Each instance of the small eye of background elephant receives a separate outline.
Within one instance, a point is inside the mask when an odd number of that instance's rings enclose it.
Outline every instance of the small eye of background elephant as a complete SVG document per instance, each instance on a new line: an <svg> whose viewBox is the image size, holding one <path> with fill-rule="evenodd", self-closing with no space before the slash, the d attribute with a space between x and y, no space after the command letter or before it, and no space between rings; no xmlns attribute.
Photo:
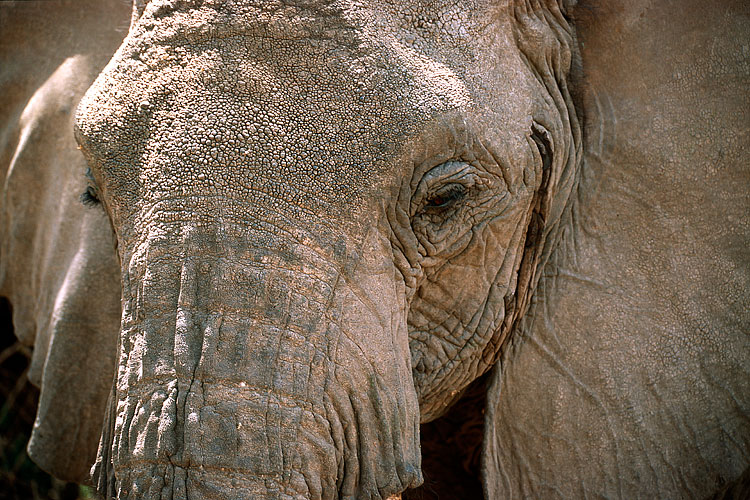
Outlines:
<svg viewBox="0 0 750 500"><path fill-rule="evenodd" d="M90 168L86 168L85 177L88 184L85 191L79 196L79 200L83 205L88 207L97 205L101 203L98 195L97 190L94 186L96 181Z"/></svg>
<svg viewBox="0 0 750 500"><path fill-rule="evenodd" d="M86 190L82 193L79 198L81 203L85 206L89 207L92 206L99 205L101 202L94 188L90 186L87 186Z"/></svg>

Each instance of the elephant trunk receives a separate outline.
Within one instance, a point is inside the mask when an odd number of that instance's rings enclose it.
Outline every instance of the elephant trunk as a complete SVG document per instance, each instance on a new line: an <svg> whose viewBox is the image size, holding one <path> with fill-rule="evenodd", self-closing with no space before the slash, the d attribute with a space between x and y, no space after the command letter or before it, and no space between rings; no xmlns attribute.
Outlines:
<svg viewBox="0 0 750 500"><path fill-rule="evenodd" d="M408 353L395 348L394 338L407 333L388 329L379 315L336 270L308 248L272 241L267 234L248 237L248 229L226 228L207 230L193 224L153 226L128 258L123 280L123 312L118 373L110 405L110 425L103 435L95 479L105 494L123 498L385 498L420 483L418 408L410 383ZM404 320L389 323L404 329Z"/></svg>

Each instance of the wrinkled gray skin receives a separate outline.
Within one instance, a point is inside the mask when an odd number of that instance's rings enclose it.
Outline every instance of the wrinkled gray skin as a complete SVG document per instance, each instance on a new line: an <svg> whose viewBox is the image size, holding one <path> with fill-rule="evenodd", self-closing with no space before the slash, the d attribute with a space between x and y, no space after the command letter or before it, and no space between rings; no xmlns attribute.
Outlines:
<svg viewBox="0 0 750 500"><path fill-rule="evenodd" d="M419 425L441 416L472 381L494 366L487 396L481 477L486 497L708 497L735 481L750 463L748 263L748 8L736 1L709 8L696 1L565 6L550 2L328 2L151 1L135 3L131 28L121 47L80 103L75 134L90 165L89 194L98 198L114 229L122 288L122 314L115 376L93 478L103 494L124 498L385 498L421 484Z"/></svg>
<svg viewBox="0 0 750 500"><path fill-rule="evenodd" d="M471 381L491 367L502 340L525 305L535 274L535 262L574 185L581 135L564 80L571 61L572 32L559 9L519 11L515 20L510 5L465 3L439 6L303 2L294 7L247 2L163 2L136 3L130 34L79 105L76 134L91 167L92 186L113 224L122 270L122 319L116 380L95 473L99 489L120 497L159 496L165 489L178 497L319 498L384 498L421 484L419 424L438 417Z"/></svg>

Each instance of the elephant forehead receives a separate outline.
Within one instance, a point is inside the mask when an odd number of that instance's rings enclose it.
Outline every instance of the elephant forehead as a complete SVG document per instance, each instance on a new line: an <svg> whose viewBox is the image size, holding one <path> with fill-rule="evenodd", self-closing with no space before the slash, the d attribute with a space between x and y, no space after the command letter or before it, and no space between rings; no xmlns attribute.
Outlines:
<svg viewBox="0 0 750 500"><path fill-rule="evenodd" d="M404 137L418 122L451 109L462 109L477 101L476 87L487 87L488 79L477 78L477 73L498 76L494 68L476 71L496 63L478 59L476 52L498 53L479 35L489 22L476 20L453 1L427 7L419 2L409 2L401 13L387 2L364 7L346 2L300 2L284 8L269 3L208 1L202 2L175 2L151 1L132 27L121 49L87 95L79 109L78 126L94 156L112 156L119 144L131 148L138 135L151 130L146 111L169 100L171 106L192 107L197 96L205 96L216 112L232 113L250 123L273 119L278 124L293 123L318 129L321 138L347 131L355 139L363 126L377 131L378 140L358 140L381 145L390 137ZM255 103L255 107L228 109L233 102ZM496 84L504 79L492 78L491 94L503 94ZM491 17L488 9L481 9L483 19ZM320 121L337 122L335 126L322 126Z"/></svg>
<svg viewBox="0 0 750 500"><path fill-rule="evenodd" d="M397 24L411 23L438 36L466 36L465 23L474 13L497 8L504 3L496 0L398 0L377 0L364 3L356 0L298 0L294 2L270 2L266 0L136 0L136 17L147 22L153 19L173 18L195 37L214 37L221 33L252 32L275 38L292 38L329 37L337 30L362 26L359 22L364 17L371 23L378 23L379 19L395 13L400 20ZM170 32L163 31L164 35L169 36ZM213 25L211 32L207 28Z"/></svg>
<svg viewBox="0 0 750 500"><path fill-rule="evenodd" d="M248 27L258 20L231 31L231 23L211 22L205 28L207 36L193 37L195 15L182 19L165 18L136 25L108 69L89 93L87 113L79 118L88 134L105 131L111 134L113 126L130 127L143 109L143 103L153 105L170 96L172 105L191 107L197 94L206 96L216 109L220 104L225 112L233 111L251 122L256 118L274 118L279 122L312 120L322 116L347 126L355 116L374 127L380 122L405 122L395 111L402 110L404 115L430 114L467 105L471 99L460 71L403 44L392 37L377 36L367 31L365 19L358 19L359 29L342 19L336 29L322 30L305 38L290 36L265 36ZM262 109L227 109L228 103L223 94L235 96L235 101L253 102ZM257 117L264 110L270 110L269 116ZM338 131L318 127L322 133ZM345 32L343 39L335 34Z"/></svg>
<svg viewBox="0 0 750 500"><path fill-rule="evenodd" d="M417 5L400 18L385 8L367 10L338 3L314 9L306 4L289 9L261 8L250 2L203 2L199 9L190 2L150 2L133 27L120 50L83 99L77 117L78 134L117 221L120 211L131 212L162 199L200 194L246 200L260 196L302 207L329 219L373 209L372 203L408 172L410 138L435 132L448 136L457 117L469 116L481 101L484 110L503 122L505 134L523 136L528 109L518 105L519 70L500 72L492 62L493 83L487 86L470 54L450 58L440 45L466 51L467 34L477 23L447 7L429 10ZM453 146L448 139L442 146L445 151L427 151L419 154L446 157ZM444 26L442 39L424 26ZM480 92L494 93L498 102L489 104ZM423 28L406 30L404 18ZM299 30L283 31L284 24L298 24Z"/></svg>

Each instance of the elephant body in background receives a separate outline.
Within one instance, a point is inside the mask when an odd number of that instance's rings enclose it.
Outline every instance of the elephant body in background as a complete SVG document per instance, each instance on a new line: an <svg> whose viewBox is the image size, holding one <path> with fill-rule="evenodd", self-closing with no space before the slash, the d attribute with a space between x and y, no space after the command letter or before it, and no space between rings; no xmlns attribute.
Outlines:
<svg viewBox="0 0 750 500"><path fill-rule="evenodd" d="M614 497L702 498L724 488L747 469L750 455L748 409L750 329L749 166L748 30L750 10L740 2L637 2L580 2L575 13L583 66L584 155L576 202L567 216L566 231L545 267L532 307L512 338L491 383L494 401L488 402L488 446L485 450L485 468L510 471L489 486L489 498L520 496L581 498L591 494Z"/></svg>
<svg viewBox="0 0 750 500"><path fill-rule="evenodd" d="M28 377L41 391L34 431L28 452L40 466L62 479L87 483L101 428L101 421L112 377L120 312L119 300L120 288L109 221L104 214L85 209L77 199L87 185L80 172L86 166L71 133L76 105L126 34L129 9L123 2L76 1L0 3L0 177L3 181L0 197L0 295L9 299L13 309L13 330L21 342L34 348Z"/></svg>
<svg viewBox="0 0 750 500"><path fill-rule="evenodd" d="M69 2L56 3L72 25L89 25L101 17L99 38L77 45L58 28L42 44L67 40L29 82L9 98L1 152L4 170L0 291L12 304L17 335L35 346L35 380L43 392L29 453L44 466L62 477L83 478L101 428L93 480L103 495L122 498L385 498L424 484L421 495L468 497L479 485L453 484L437 470L455 458L438 456L441 424L473 429L462 433L486 498L706 497L726 491L740 496L750 459L750 253L748 132L750 9L741 2L587 2L542 1L357 3L344 0L264 3L223 0L135 1L127 38L81 102L74 126L88 169L64 129L72 126L73 106L122 37L123 18L90 8L86 18ZM77 459L51 452L63 441ZM71 359L83 351L87 364L71 368Z"/></svg>

